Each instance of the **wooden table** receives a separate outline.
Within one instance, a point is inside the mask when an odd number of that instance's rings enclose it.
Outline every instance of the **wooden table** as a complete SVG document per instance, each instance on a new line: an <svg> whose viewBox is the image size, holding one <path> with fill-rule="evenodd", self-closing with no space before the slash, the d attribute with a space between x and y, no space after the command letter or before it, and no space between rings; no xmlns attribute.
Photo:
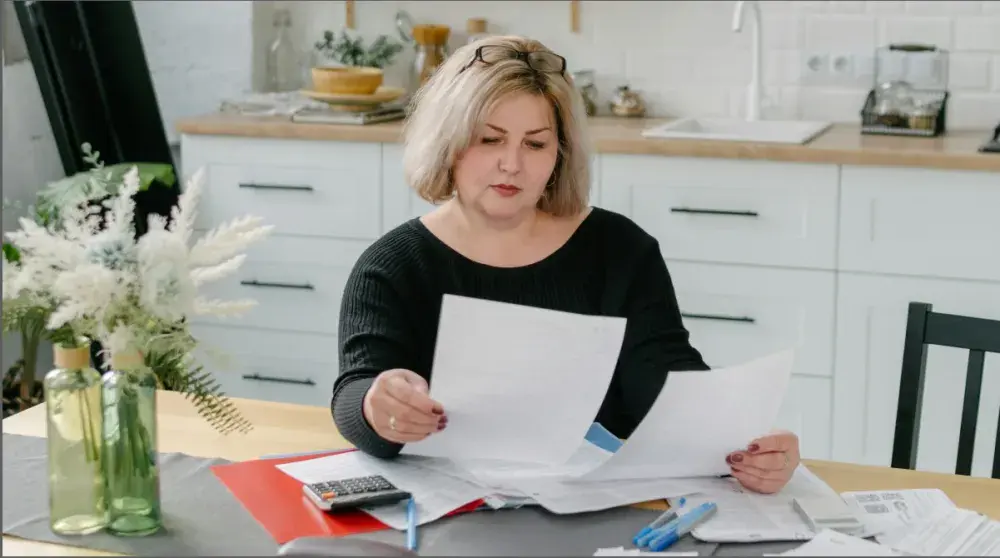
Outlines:
<svg viewBox="0 0 1000 558"><path fill-rule="evenodd" d="M261 455L344 448L350 446L336 431L328 408L275 403L253 400L231 399L255 427L249 434L220 435L196 414L190 403L177 393L161 392L158 397L159 411L159 449L163 452L181 452L200 457L218 457L235 461L254 459ZM957 505L1000 519L1000 481L996 480L809 460L805 465L837 491L920 488L941 488ZM3 555L30 556L109 556L115 554L53 544L41 543L3 535ZM44 406L40 405L3 420L3 432L45 437Z"/></svg>

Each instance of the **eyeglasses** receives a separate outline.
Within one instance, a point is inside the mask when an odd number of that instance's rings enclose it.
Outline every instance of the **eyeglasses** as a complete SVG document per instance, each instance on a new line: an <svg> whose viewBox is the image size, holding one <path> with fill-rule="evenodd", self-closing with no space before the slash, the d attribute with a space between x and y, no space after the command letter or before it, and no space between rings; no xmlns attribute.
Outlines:
<svg viewBox="0 0 1000 558"><path fill-rule="evenodd" d="M524 61L530 68L543 73L564 73L566 68L566 61L564 57L547 51L524 52L509 47L498 45L484 45L477 48L474 58L458 73L462 73L478 61L488 65L511 59L518 59Z"/></svg>

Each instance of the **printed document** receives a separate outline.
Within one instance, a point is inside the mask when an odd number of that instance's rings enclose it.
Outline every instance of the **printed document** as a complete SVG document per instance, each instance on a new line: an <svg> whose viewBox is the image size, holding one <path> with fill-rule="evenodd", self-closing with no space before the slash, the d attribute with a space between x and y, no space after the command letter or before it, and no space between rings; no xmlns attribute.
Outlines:
<svg viewBox="0 0 1000 558"><path fill-rule="evenodd" d="M356 451L351 451L314 459L278 465L278 469L304 484L332 481L374 475L380 475L396 486L411 493L416 502L419 525L432 522L463 506L483 498L491 493L490 489L468 482L456 477L413 466L404 456L391 460L381 460ZM382 505L361 509L394 529L403 530L407 528L406 501L390 506Z"/></svg>
<svg viewBox="0 0 1000 558"><path fill-rule="evenodd" d="M430 396L442 404L449 419L447 429L418 442L404 445L403 454L460 459L491 459L557 465L566 463L587 433L608 390L624 338L626 319L584 315L450 295L443 299L430 385Z"/></svg>
<svg viewBox="0 0 1000 558"><path fill-rule="evenodd" d="M864 537L878 536L883 533L902 528L956 507L944 492L938 489L909 489L903 490L860 491L845 492L841 494L844 501L866 527Z"/></svg>
<svg viewBox="0 0 1000 558"><path fill-rule="evenodd" d="M974 511L954 507L949 509L938 510L936 514L882 534L876 537L878 541L901 552L921 556L1000 556L1000 523Z"/></svg>
<svg viewBox="0 0 1000 558"><path fill-rule="evenodd" d="M840 495L803 465L799 465L791 479L778 494L760 494L744 488L733 478L705 480L712 485L703 487L697 493L685 496L685 507L696 506L706 502L716 502L719 511L708 521L697 527L692 533L694 537L707 542L722 543L811 540L816 534L794 508L792 503L795 498L818 497L840 499ZM672 505L678 505L677 499L671 499Z"/></svg>
<svg viewBox="0 0 1000 558"><path fill-rule="evenodd" d="M624 547L620 547L598 549L593 556L697 556L700 554L696 551L666 551L656 552L634 548L625 549Z"/></svg>
<svg viewBox="0 0 1000 558"><path fill-rule="evenodd" d="M781 556L841 557L846 556L902 556L890 548L864 539L826 529L819 533L810 541L795 549L779 554Z"/></svg>
<svg viewBox="0 0 1000 558"><path fill-rule="evenodd" d="M708 371L671 372L656 402L635 431L618 451L600 466L580 477L581 481L648 478L715 476L729 474L730 470L724 459L732 451L744 449L754 439L772 431L789 383L793 362L793 352L789 350L740 365Z"/></svg>

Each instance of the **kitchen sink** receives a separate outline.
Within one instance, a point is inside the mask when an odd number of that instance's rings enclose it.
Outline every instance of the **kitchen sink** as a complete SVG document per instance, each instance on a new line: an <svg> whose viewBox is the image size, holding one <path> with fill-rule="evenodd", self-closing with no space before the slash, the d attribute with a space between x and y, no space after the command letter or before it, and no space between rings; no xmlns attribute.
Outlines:
<svg viewBox="0 0 1000 558"><path fill-rule="evenodd" d="M642 135L648 138L681 139L695 139L729 141L797 144L804 144L829 128L832 123L826 122L791 120L761 120L751 121L738 119L697 117L681 119L643 130Z"/></svg>

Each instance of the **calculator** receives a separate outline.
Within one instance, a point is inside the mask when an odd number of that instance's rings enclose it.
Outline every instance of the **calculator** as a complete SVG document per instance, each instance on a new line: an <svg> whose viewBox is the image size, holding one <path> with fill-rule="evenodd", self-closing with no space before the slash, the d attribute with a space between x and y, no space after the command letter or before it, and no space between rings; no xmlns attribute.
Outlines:
<svg viewBox="0 0 1000 558"><path fill-rule="evenodd" d="M383 477L378 475L369 476L314 483L303 484L303 492L316 506L325 511L331 511L369 506L393 504L412 497L409 492L399 489Z"/></svg>

